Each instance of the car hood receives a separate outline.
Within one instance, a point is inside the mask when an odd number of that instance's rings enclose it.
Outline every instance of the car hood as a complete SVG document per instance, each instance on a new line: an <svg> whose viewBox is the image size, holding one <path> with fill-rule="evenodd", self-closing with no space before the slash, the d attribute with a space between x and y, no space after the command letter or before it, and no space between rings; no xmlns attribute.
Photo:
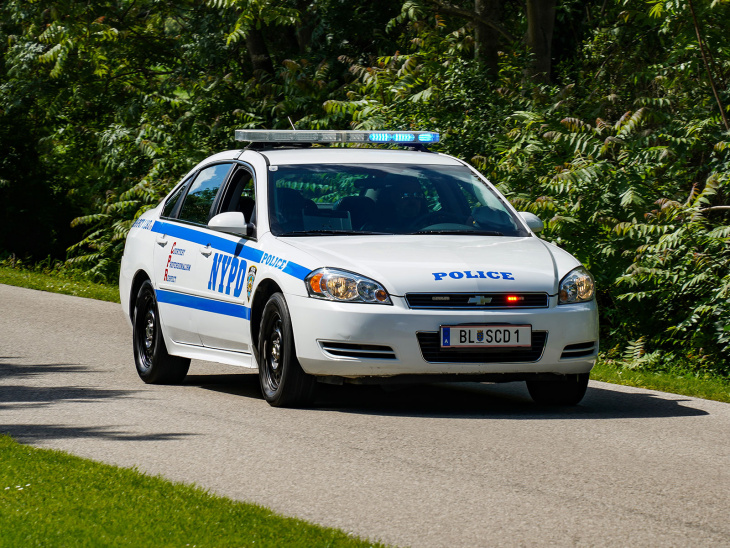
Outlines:
<svg viewBox="0 0 730 548"><path fill-rule="evenodd" d="M286 242L313 257L312 268L329 267L344 269L369 277L383 284L389 293L400 296L412 292L507 292L512 291L557 293L559 269L554 256L555 249L536 237L512 237L421 235L388 235L378 236L318 237L286 238ZM570 269L581 264L571 257Z"/></svg>

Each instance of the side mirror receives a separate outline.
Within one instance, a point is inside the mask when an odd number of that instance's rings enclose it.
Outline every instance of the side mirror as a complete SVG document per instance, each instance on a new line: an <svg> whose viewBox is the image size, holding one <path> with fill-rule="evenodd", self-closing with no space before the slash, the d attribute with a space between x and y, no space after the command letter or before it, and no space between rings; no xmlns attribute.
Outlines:
<svg viewBox="0 0 730 548"><path fill-rule="evenodd" d="M254 235L256 226L251 223L247 223L242 212L234 211L221 213L210 219L208 226L210 229L245 237L250 237Z"/></svg>
<svg viewBox="0 0 730 548"><path fill-rule="evenodd" d="M542 231L544 227L544 225L540 218L534 214L529 212L519 212L519 214L526 223L531 230L536 233Z"/></svg>

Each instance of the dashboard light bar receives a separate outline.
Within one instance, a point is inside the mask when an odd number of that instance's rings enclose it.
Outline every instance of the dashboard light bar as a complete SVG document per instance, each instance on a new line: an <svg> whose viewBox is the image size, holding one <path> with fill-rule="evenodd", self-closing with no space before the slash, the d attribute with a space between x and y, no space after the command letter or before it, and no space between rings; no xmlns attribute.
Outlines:
<svg viewBox="0 0 730 548"><path fill-rule="evenodd" d="M239 141L282 143L294 142L303 143L391 143L407 145L411 144L415 146L439 142L439 133L423 131L350 131L328 130L320 131L298 130L235 130L235 139Z"/></svg>

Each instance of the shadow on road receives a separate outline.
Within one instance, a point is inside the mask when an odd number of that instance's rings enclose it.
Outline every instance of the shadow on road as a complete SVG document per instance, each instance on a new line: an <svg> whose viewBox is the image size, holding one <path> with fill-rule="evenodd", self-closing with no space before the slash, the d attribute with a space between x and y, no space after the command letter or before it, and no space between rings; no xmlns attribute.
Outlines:
<svg viewBox="0 0 730 548"><path fill-rule="evenodd" d="M363 398L364 394L343 405L341 395L329 401L323 399L321 409L336 410L340 412L395 416L420 416L438 418L480 418L517 420L586 419L663 418L708 415L706 411L692 407L689 399L668 399L649 393L626 393L600 388L589 388L581 404L573 407L554 407L537 405L531 400L523 383L511 383L496 385L472 383L459 383L409 387L397 392L375 397L370 401Z"/></svg>
<svg viewBox="0 0 730 548"><path fill-rule="evenodd" d="M254 399L263 399L259 386L258 373L230 374L188 375L183 382L184 385L196 386L207 390L241 396Z"/></svg>
<svg viewBox="0 0 730 548"><path fill-rule="evenodd" d="M78 364L57 363L45 364L32 364L0 363L0 379L7 378L19 378L44 374L53 373L72 373L83 372L86 368ZM0 357L0 360L15 359L20 358Z"/></svg>
<svg viewBox="0 0 730 548"><path fill-rule="evenodd" d="M120 441L162 441L178 439L191 436L195 434L182 433L133 434L105 427L78 427L62 425L14 424L6 425L0 424L0 434L6 434L21 443L29 444L45 440L90 438Z"/></svg>
<svg viewBox="0 0 730 548"><path fill-rule="evenodd" d="M61 386L57 385L43 386L17 384L9 385L0 383L0 410L16 408L45 406L64 401L97 401L106 399L124 397L133 392L127 390L99 389L90 387L76 386ZM83 373L88 369L78 364L55 363L49 364L29 364L1 363L0 368L0 381L10 379L21 381L25 378L40 375L56 375L66 373Z"/></svg>
<svg viewBox="0 0 730 548"><path fill-rule="evenodd" d="M18 409L35 409L69 401L93 404L114 398L123 398L138 392L133 390L99 389L94 387L54 385L43 386L15 384L11 385L0 384L0 411ZM43 440L85 438L94 438L124 441L159 441L176 439L193 435L194 434L168 432L144 434L131 433L109 426L89 427L58 424L31 424L0 424L0 434L7 434L22 443L31 443ZM53 375L67 373L84 373L89 369L79 364L32 364L0 363L0 380L17 379L19 383L25 378L41 375ZM6 357L1 359L20 359Z"/></svg>
<svg viewBox="0 0 730 548"><path fill-rule="evenodd" d="M15 385L1 385L0 390L0 409L8 408L35 407L57 403L61 401L97 401L105 399L124 397L134 392L126 390L111 390L70 386L50 386L46 387Z"/></svg>
<svg viewBox="0 0 730 548"><path fill-rule="evenodd" d="M529 419L596 419L663 418L709 415L706 411L692 406L692 400L673 395L665 397L650 393L626 393L592 386L579 406L558 408L536 405L531 399L523 383L490 384L470 383L444 383L442 384L393 386L385 389L378 386L345 385L341 386L319 385L317 399L311 410L360 414L395 416L473 419L478 418L522 420ZM218 375L189 375L184 384L218 392L262 400L256 373Z"/></svg>

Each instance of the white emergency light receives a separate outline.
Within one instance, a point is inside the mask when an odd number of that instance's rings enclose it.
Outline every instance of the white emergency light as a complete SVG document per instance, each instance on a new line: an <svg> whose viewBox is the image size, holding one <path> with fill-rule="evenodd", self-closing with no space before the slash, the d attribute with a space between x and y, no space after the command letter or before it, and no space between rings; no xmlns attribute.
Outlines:
<svg viewBox="0 0 730 548"><path fill-rule="evenodd" d="M235 130L235 139L239 141L247 141L261 143L349 143L396 144L410 146L423 146L439 142L439 133L424 131L367 131L325 130L321 131L311 130Z"/></svg>

